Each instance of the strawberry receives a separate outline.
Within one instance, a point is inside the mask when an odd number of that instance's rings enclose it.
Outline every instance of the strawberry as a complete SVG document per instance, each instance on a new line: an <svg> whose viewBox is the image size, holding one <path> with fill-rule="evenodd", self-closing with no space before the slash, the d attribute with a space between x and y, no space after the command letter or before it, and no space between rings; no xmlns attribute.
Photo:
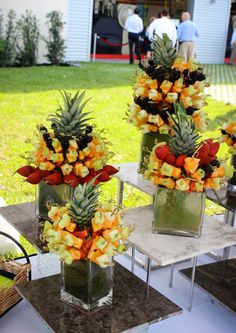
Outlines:
<svg viewBox="0 0 236 333"><path fill-rule="evenodd" d="M102 171L99 175L97 179L99 182L106 182L110 180L110 176L106 171Z"/></svg>
<svg viewBox="0 0 236 333"><path fill-rule="evenodd" d="M184 164L185 160L187 157L188 156L183 154L179 156L178 157L176 160L176 166L178 167L182 167Z"/></svg>
<svg viewBox="0 0 236 333"><path fill-rule="evenodd" d="M77 231L73 232L73 235L82 239L86 238L88 235L88 231L85 229L81 231Z"/></svg>
<svg viewBox="0 0 236 333"><path fill-rule="evenodd" d="M106 165L103 167L103 171L107 172L110 176L111 175L116 174L119 170L114 167L111 165Z"/></svg>
<svg viewBox="0 0 236 333"><path fill-rule="evenodd" d="M28 177L35 169L34 167L27 165L25 166L24 166L20 168L16 171L17 173L24 177Z"/></svg>
<svg viewBox="0 0 236 333"><path fill-rule="evenodd" d="M93 169L89 169L89 175L93 177L95 177L97 174L95 170Z"/></svg>
<svg viewBox="0 0 236 333"><path fill-rule="evenodd" d="M176 160L175 154L174 156L172 153L170 153L165 157L164 161L169 164L175 166Z"/></svg>
<svg viewBox="0 0 236 333"><path fill-rule="evenodd" d="M30 174L26 179L27 182L31 184L38 184L41 180L39 174L40 173L34 172Z"/></svg>
<svg viewBox="0 0 236 333"><path fill-rule="evenodd" d="M155 151L156 157L161 160L164 160L166 156L170 153L170 149L169 148L167 145L163 145L161 146L156 148Z"/></svg>
<svg viewBox="0 0 236 333"><path fill-rule="evenodd" d="M52 174L46 177L45 177L44 181L49 185L61 185L59 184L63 183L63 178L62 174L58 171L57 171Z"/></svg>
<svg viewBox="0 0 236 333"><path fill-rule="evenodd" d="M65 184L67 184L72 187L76 187L79 183L78 177L76 175L72 174L64 176L64 179L63 180Z"/></svg>
<svg viewBox="0 0 236 333"><path fill-rule="evenodd" d="M34 172L38 172L41 179L42 180L46 177L50 175L52 173L50 171L46 170L42 170L38 168L36 168Z"/></svg>
<svg viewBox="0 0 236 333"><path fill-rule="evenodd" d="M209 143L208 145L207 141L204 141L200 143L200 148L198 149L196 155L195 153L195 157L200 159L200 160L208 156L210 150Z"/></svg>
<svg viewBox="0 0 236 333"><path fill-rule="evenodd" d="M213 156L217 156L216 155L220 147L220 143L218 142L214 142L209 145L210 147L209 155Z"/></svg>

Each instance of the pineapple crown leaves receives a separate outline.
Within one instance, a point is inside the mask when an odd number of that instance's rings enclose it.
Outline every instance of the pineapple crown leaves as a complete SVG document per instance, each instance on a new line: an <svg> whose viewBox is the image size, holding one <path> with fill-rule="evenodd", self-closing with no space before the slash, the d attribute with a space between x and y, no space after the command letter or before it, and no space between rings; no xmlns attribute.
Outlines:
<svg viewBox="0 0 236 333"><path fill-rule="evenodd" d="M67 136L78 136L83 133L87 125L87 122L92 119L87 116L91 113L89 112L83 112L84 107L90 99L88 99L82 103L82 101L85 95L85 91L81 92L77 91L74 96L66 91L60 91L61 95L63 99L63 107L59 102L59 108L55 114L51 114L47 120L52 122L52 127L55 133L60 135Z"/></svg>
<svg viewBox="0 0 236 333"><path fill-rule="evenodd" d="M186 154L189 156L194 154L198 146L197 141L200 137L198 133L196 133L196 128L194 123L191 118L187 116L186 110L182 102L180 103L174 103L175 116L171 115L168 111L167 113L173 124L171 128L175 135L173 136L169 135L169 145L172 152L176 155Z"/></svg>
<svg viewBox="0 0 236 333"><path fill-rule="evenodd" d="M82 224L89 223L94 215L96 209L99 205L98 198L102 191L98 191L98 190L100 186L95 184L96 178L99 176L95 176L89 183L81 184L78 185L74 192L73 197L69 205L69 212L71 216L75 219L75 222L82 223Z"/></svg>
<svg viewBox="0 0 236 333"><path fill-rule="evenodd" d="M174 47L172 42L171 40L166 33L163 33L162 38L159 36L155 34L152 48L153 46L154 59L155 65L161 65L165 70L169 70L172 66L177 55L176 47Z"/></svg>

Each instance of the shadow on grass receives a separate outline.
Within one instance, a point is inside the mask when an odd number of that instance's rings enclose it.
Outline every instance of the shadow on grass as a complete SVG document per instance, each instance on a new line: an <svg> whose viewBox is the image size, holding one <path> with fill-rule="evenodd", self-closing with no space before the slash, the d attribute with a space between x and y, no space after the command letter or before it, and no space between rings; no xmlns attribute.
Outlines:
<svg viewBox="0 0 236 333"><path fill-rule="evenodd" d="M53 90L58 90L65 89L70 90L87 89L106 88L122 86L130 86L132 82L132 79L138 67L137 65L131 66L124 64L96 63L82 63L80 67L70 67L40 66L28 68L0 68L0 92L5 93L24 93Z"/></svg>

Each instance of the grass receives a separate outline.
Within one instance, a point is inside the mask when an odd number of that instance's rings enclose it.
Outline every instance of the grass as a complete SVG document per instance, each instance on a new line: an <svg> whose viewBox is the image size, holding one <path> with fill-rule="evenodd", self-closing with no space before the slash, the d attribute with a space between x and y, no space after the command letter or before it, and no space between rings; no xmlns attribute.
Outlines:
<svg viewBox="0 0 236 333"><path fill-rule="evenodd" d="M87 106L87 111L93 111L94 123L100 129L106 128L106 136L113 145L112 149L114 156L111 162L118 163L135 161L139 159L140 132L126 122L124 118L128 103L132 102L132 91L131 86L136 67L122 64L86 63L77 68L67 67L44 67L0 69L0 128L1 132L0 149L0 185L6 189L0 189L0 194L8 204L20 203L34 200L35 187L23 181L21 177L13 174L17 168L25 164L21 155L32 146L24 142L28 138L33 138L33 132L37 124L47 124L46 118L57 109L57 100L61 100L59 90L64 89L74 93L78 89L87 91L86 96L91 99ZM209 100L209 104L206 109L211 119L222 122L222 117L226 119L234 114L236 107L213 100ZM124 203L126 207L142 205L149 203L151 199L146 195L126 185L124 196ZM104 197L116 199L116 180L114 179L104 186ZM213 130L204 134L204 137L218 137L219 133L215 126ZM222 157L226 151L226 147L220 150ZM213 209L212 203L208 208Z"/></svg>

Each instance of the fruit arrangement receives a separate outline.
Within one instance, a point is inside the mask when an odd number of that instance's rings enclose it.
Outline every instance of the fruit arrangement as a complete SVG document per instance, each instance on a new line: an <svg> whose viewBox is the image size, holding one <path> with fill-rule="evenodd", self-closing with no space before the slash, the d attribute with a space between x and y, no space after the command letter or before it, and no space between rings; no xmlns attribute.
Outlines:
<svg viewBox="0 0 236 333"><path fill-rule="evenodd" d="M100 134L94 131L93 127L86 123L92 118L88 118L89 112L82 112L87 101L82 102L85 92L80 93L79 91L73 96L65 91L60 94L62 94L64 105L59 107L58 111L48 119L51 123L51 127L52 131L50 131L44 126L38 126L37 131L37 141L33 144L34 150L30 151L26 156L27 164L16 171L27 180L30 184L37 184L43 181L50 185L59 185L64 183L74 187L81 183L86 183L96 176L96 183L105 182L109 180L112 175L119 171L112 166L106 164L111 154L108 150L106 141L104 141Z"/></svg>
<svg viewBox="0 0 236 333"><path fill-rule="evenodd" d="M47 242L48 250L59 255L61 259L67 264L71 264L74 260L81 260L87 258L94 262L100 266L105 267L112 264L112 257L117 253L123 253L126 249L125 242L131 231L130 226L122 226L123 211L116 207L112 207L111 203L101 204L97 201L100 194L99 185L95 185L96 181L96 177L88 183L79 184L75 190L73 198L66 206L62 207L55 205L52 206L48 214L48 216L52 222L45 221L44 228L43 237Z"/></svg>
<svg viewBox="0 0 236 333"><path fill-rule="evenodd" d="M217 153L220 146L219 142L214 142L211 138L198 143L200 138L196 131L193 121L187 117L186 111L183 105L174 104L175 110L175 116L168 114L173 124L171 129L175 135L169 137L169 141L168 145L164 142L156 144L151 153L149 162L148 169L144 174L145 178L150 180L156 185L163 186L169 189L175 189L183 191L189 191L202 192L206 188L219 189L222 180L224 176L231 177L233 171L230 166L222 165L217 158Z"/></svg>
<svg viewBox="0 0 236 333"><path fill-rule="evenodd" d="M144 73L138 74L133 87L134 93L134 101L131 105L127 113L127 122L132 124L137 127L145 133L152 132L158 132L161 134L170 134L172 122L168 114L174 114L174 103L182 102L186 109L187 115L191 116L196 126L197 130L204 131L207 129L207 120L205 112L200 109L206 105L206 96L203 92L205 87L210 86L205 81L206 77L201 66L193 61L187 63L183 63L182 59L178 57L176 50L173 46L171 41L165 33L162 39L157 36L153 43L153 59L149 60L143 60L138 64Z"/></svg>
<svg viewBox="0 0 236 333"><path fill-rule="evenodd" d="M221 141L226 143L229 147L229 153L236 155L236 121L234 120L229 120L228 122L223 124L222 127L221 131L222 135L221 137Z"/></svg>

